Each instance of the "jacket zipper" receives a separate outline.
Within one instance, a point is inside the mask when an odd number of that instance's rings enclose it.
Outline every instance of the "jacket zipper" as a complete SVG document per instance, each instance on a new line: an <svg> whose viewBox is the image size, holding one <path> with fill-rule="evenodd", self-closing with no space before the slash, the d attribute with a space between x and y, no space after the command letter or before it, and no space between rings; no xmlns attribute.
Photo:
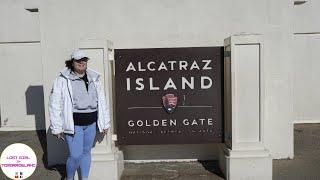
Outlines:
<svg viewBox="0 0 320 180"><path fill-rule="evenodd" d="M73 100L70 90L70 88L69 85L70 87L69 83L69 79L67 79L67 87L68 91L71 101L72 107L73 105ZM75 128L75 126L73 126L73 137L72 141L73 141L75 133L76 133ZM69 121L70 121L70 120L69 119Z"/></svg>
<svg viewBox="0 0 320 180"><path fill-rule="evenodd" d="M100 102L99 104L100 100L99 95L98 88L96 83L98 82L93 80L93 84L95 88L98 99L98 119L97 123L99 131L103 130L102 129L100 125L99 120L100 119L99 116L99 110L101 113L101 109L100 108L102 107L99 107Z"/></svg>
<svg viewBox="0 0 320 180"><path fill-rule="evenodd" d="M69 80L67 78L67 84L68 92L73 106L73 101L72 97L69 86Z"/></svg>

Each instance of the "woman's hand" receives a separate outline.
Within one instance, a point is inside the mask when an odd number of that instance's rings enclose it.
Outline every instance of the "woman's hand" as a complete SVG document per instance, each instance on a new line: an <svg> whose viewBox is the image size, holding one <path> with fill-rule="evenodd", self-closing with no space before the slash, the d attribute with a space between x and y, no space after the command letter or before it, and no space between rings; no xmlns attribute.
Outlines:
<svg viewBox="0 0 320 180"><path fill-rule="evenodd" d="M61 140L65 141L65 137L64 133L59 133L61 134L57 134L56 137L59 139L63 139Z"/></svg>
<svg viewBox="0 0 320 180"><path fill-rule="evenodd" d="M103 129L103 133L106 135L108 133L108 129Z"/></svg>

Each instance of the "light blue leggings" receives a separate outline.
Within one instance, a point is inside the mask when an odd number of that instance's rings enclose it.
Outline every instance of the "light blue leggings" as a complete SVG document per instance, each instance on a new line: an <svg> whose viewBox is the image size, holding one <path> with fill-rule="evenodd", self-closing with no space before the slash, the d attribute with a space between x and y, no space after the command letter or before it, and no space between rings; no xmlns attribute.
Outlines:
<svg viewBox="0 0 320 180"><path fill-rule="evenodd" d="M66 134L66 140L69 150L69 155L66 164L67 179L73 179L76 171L80 166L80 173L82 178L88 178L91 162L91 151L96 133L96 122L89 125L81 126L75 125L75 134Z"/></svg>

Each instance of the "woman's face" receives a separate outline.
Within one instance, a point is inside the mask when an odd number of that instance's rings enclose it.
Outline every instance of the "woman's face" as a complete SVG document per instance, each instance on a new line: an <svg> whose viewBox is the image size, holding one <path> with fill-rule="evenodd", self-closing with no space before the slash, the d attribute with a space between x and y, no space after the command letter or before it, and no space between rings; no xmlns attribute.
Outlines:
<svg viewBox="0 0 320 180"><path fill-rule="evenodd" d="M73 63L74 71L79 72L77 73L82 73L86 71L87 67L87 63L88 59L84 58L79 60L74 60Z"/></svg>

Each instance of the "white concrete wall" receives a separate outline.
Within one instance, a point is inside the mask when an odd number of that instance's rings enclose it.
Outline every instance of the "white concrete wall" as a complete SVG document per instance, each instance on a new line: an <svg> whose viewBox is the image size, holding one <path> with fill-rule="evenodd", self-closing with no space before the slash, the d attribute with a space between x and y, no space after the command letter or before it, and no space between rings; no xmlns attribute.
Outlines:
<svg viewBox="0 0 320 180"><path fill-rule="evenodd" d="M293 97L292 90L292 51L290 45L292 42L292 26L293 2L289 0L284 0L282 1L269 1L267 20L268 27L264 38L265 42L265 58L264 71L265 77L264 81L265 91L265 109L266 145L274 158L293 158L293 129L292 124L293 112L292 101Z"/></svg>
<svg viewBox="0 0 320 180"><path fill-rule="evenodd" d="M295 33L317 32L320 32L320 24L318 23L319 19L320 11L319 13L320 1L318 0L307 0L307 2L303 4L294 6L294 24L293 28Z"/></svg>
<svg viewBox="0 0 320 180"><path fill-rule="evenodd" d="M31 0L22 1L14 0L15 1L9 0L1 0L0 5L0 23L1 21L0 29L0 43L9 42L21 42L40 41L40 34L39 13L31 12L24 9L29 8L36 7L38 2L35 0L31 1Z"/></svg>
<svg viewBox="0 0 320 180"><path fill-rule="evenodd" d="M189 0L182 1L152 1L141 0L137 1L99 1L94 3L87 1L70 1L63 3L55 1L49 1L41 6L41 38L43 42L45 83L50 84L56 75L71 50L79 39L91 37L107 37L113 41L116 48L168 47L195 46L222 46L224 38L234 33L249 32L266 34L266 57L267 61L266 68L267 77L266 82L267 91L269 98L266 105L267 127L267 134L266 141L270 149L277 158L292 156L292 137L290 123L292 116L292 100L290 75L291 71L289 50L290 34L291 9L293 5L291 1L230 1L205 1L201 3ZM77 3L77 11L70 11L71 10ZM44 92L49 92L50 87L46 87ZM163 149L168 148L163 145Z"/></svg>
<svg viewBox="0 0 320 180"><path fill-rule="evenodd" d="M45 129L44 101L43 96L43 84L40 33L39 14L30 12L24 9L35 7L36 1L20 1L2 0L0 3L0 64L1 69L0 76L3 77L1 81L0 96L0 104L1 120L0 131L25 130Z"/></svg>
<svg viewBox="0 0 320 180"><path fill-rule="evenodd" d="M293 60L294 72L293 77L294 81L293 85L294 101L294 123L320 123L320 95L319 97L320 87L319 80L320 73L319 69L320 65L320 56L319 52L320 42L320 24L318 23L320 14L319 10L320 6L320 1L314 0L310 0L304 4L295 6L294 11L294 34L293 52L294 56Z"/></svg>
<svg viewBox="0 0 320 180"><path fill-rule="evenodd" d="M295 115L294 122L297 123L305 123L320 122L320 111L319 113L320 105L320 95L319 97L320 88L319 79L320 73L319 69L320 65L320 57L319 53L320 41L320 34L316 35L310 35L295 35L294 40L294 47L295 51L294 62L294 70L295 72L293 76L294 78L294 111Z"/></svg>
<svg viewBox="0 0 320 180"><path fill-rule="evenodd" d="M223 40L231 34L246 33L259 33L264 35L265 40L265 83L267 100L265 105L266 131L266 143L275 158L293 157L293 139L291 121L293 117L292 100L292 65L291 50L289 45L292 40L292 30L291 26L292 20L293 2L289 0L263 0L259 1L253 0L227 0L223 1L207 0L200 1L190 0L159 0L155 1L143 0L130 1L126 0L100 0L94 1L76 0L65 1L45 0L40 2L39 6L41 50L42 54L44 78L44 89L45 105L47 105L49 93L54 79L63 66L71 51L81 39L96 38L106 38L114 41L114 48L136 48L214 46L223 46ZM165 153L171 158L182 158L178 155L180 149L186 150L184 159L200 157L204 159L208 158L213 159L218 155L208 153L208 149L217 149L212 146L202 145L198 146L190 145L175 145L173 146L141 146L144 148L138 148L130 146L123 147L126 159L136 159L141 157L138 150L143 149L146 154L157 148L158 153L151 152L148 158L153 159L163 158ZM15 37L16 31L13 27L4 31L6 37ZM58 157L51 157L48 161L62 162ZM46 124L48 129L48 115L46 111ZM9 22L6 18L4 22Z"/></svg>
<svg viewBox="0 0 320 180"><path fill-rule="evenodd" d="M0 73L1 81L0 95L1 115L1 125L0 130L26 130L45 129L44 102L43 90L42 67L41 52L40 43L19 43L1 44L0 42L0 58L1 56L0 65L1 69Z"/></svg>

